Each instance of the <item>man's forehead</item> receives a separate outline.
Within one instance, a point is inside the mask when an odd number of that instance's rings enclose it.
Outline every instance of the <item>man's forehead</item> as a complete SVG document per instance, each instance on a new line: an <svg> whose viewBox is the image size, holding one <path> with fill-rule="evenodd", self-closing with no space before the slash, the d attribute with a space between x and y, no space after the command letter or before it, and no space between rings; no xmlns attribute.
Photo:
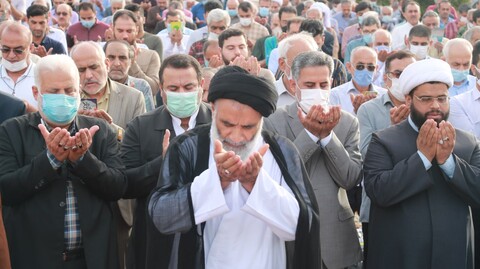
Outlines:
<svg viewBox="0 0 480 269"><path fill-rule="evenodd" d="M229 45L239 45L246 44L244 37L242 35L240 36L233 36L229 38L224 40L224 46Z"/></svg>

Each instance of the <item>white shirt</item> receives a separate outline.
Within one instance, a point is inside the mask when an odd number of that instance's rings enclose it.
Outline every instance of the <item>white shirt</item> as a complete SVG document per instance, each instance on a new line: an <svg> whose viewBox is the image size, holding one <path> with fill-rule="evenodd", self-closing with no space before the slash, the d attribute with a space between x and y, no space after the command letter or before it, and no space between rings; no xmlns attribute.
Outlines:
<svg viewBox="0 0 480 269"><path fill-rule="evenodd" d="M276 268L286 268L286 260L285 241L294 240L299 213L299 205L284 179L272 154L269 149L263 158L263 164L254 186L250 194L244 189L238 181L233 182L226 189L222 190L215 162L213 158L213 140L210 147L209 168L195 178L191 186L191 195L196 225L206 221L204 232L205 268L213 269ZM256 150L265 143L260 136L256 144Z"/></svg>
<svg viewBox="0 0 480 269"><path fill-rule="evenodd" d="M175 133L176 136L178 136L184 133L185 131L186 130L181 127L181 119L176 117L171 114L170 114L172 119L172 123ZM188 126L187 130L189 130L193 129L196 125L196 118L198 114L199 110L198 108L197 111L190 117Z"/></svg>
<svg viewBox="0 0 480 269"><path fill-rule="evenodd" d="M278 48L276 48L271 51L268 64L268 69L274 74L276 74L277 71L279 66L278 59L279 61L279 55Z"/></svg>
<svg viewBox="0 0 480 269"><path fill-rule="evenodd" d="M189 36L184 34L181 43L181 45L173 44L172 44L170 36L167 34L160 34L162 35L157 35L161 38L163 46L163 59L165 59L170 56L176 54L188 54L187 45L187 41L188 43Z"/></svg>
<svg viewBox="0 0 480 269"><path fill-rule="evenodd" d="M206 26L203 27L195 30L189 35L189 38L186 46L188 51L189 51L192 44L203 39L208 37L208 27Z"/></svg>
<svg viewBox="0 0 480 269"><path fill-rule="evenodd" d="M296 102L296 98L289 93L284 84L282 78L284 75L273 84L275 85L278 95L277 108L286 106Z"/></svg>
<svg viewBox="0 0 480 269"><path fill-rule="evenodd" d="M65 32L64 32L61 30L53 27L49 27L49 30L47 34L48 37L61 43L68 55L68 49L67 45Z"/></svg>
<svg viewBox="0 0 480 269"><path fill-rule="evenodd" d="M0 91L13 95L20 99L25 100L30 104L37 108L37 102L34 97L32 90L32 86L34 86L34 68L35 64L31 61L30 65L22 75L18 78L15 84L12 79L8 76L6 69L2 66L0 66Z"/></svg>
<svg viewBox="0 0 480 269"><path fill-rule="evenodd" d="M479 89L475 88L472 90L464 93L450 98L450 113L449 120L455 128L462 129L462 130L472 132L476 137L480 139L480 94Z"/></svg>
<svg viewBox="0 0 480 269"><path fill-rule="evenodd" d="M392 50L399 50L405 47L405 37L408 37L410 30L414 27L409 22L405 22L405 23L398 25L392 30L392 35L391 33L392 39Z"/></svg>
<svg viewBox="0 0 480 269"><path fill-rule="evenodd" d="M342 109L350 113L355 116L354 108L350 98L350 93L353 93L355 95L360 94L360 91L356 90L352 80L348 82L336 87L331 90L330 99L330 105L340 105ZM377 97L387 93L387 90L372 84L371 83L369 92L370 91L378 92Z"/></svg>

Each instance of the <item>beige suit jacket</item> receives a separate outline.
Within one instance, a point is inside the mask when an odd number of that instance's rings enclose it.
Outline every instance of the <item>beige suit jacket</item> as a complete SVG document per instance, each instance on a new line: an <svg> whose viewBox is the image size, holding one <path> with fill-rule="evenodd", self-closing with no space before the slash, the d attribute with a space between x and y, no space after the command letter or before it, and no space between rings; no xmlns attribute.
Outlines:
<svg viewBox="0 0 480 269"><path fill-rule="evenodd" d="M134 61L131 66L129 71L129 75L133 77L145 79L149 84L152 90L153 96L155 96L159 89L159 72L161 63L160 58L156 52L152 50L147 49L139 48L135 63Z"/></svg>

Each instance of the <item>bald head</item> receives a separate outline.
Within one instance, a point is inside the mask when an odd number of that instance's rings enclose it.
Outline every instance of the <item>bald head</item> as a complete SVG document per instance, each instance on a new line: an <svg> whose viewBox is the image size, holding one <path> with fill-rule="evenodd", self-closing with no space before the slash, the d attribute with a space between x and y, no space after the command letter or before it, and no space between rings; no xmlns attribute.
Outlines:
<svg viewBox="0 0 480 269"><path fill-rule="evenodd" d="M15 35L18 37L22 38L25 42L25 46L29 46L30 45L32 41L32 37L30 29L23 25L19 23L15 22L11 23L9 23L6 25L1 33L2 40L8 38L9 38L13 35Z"/></svg>
<svg viewBox="0 0 480 269"><path fill-rule="evenodd" d="M379 46L391 46L392 40L391 33L383 29L377 29L379 30L375 31L372 37L372 42L374 47Z"/></svg>
<svg viewBox="0 0 480 269"><path fill-rule="evenodd" d="M351 54L351 60L350 58L351 63L356 63L363 59L365 60L368 59L368 62L372 62L376 65L377 58L377 54L372 48L364 46L354 48ZM364 64L367 61L363 61Z"/></svg>

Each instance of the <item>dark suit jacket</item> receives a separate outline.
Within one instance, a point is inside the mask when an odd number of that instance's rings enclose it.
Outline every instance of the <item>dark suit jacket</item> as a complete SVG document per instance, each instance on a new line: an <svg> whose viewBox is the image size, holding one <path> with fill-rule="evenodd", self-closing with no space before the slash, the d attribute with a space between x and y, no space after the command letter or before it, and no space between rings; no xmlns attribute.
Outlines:
<svg viewBox="0 0 480 269"><path fill-rule="evenodd" d="M76 119L78 129L98 125L100 128L93 138L92 144L82 159L75 165L65 164L57 170L53 169L47 157L45 141L38 128L41 116L37 113L32 113L7 121L0 126L0 186L5 207L4 214L5 226L8 238L12 264L12 268L38 269L63 268L62 252L64 251L64 222L66 199L66 179L71 179L77 200L83 247L88 268L118 268L115 229L109 202L121 198L125 190L127 180L118 153L118 144L115 133L103 120L78 115Z"/></svg>
<svg viewBox="0 0 480 269"><path fill-rule="evenodd" d="M480 148L475 136L456 129L455 147L453 153L455 168L453 177L449 178L434 160L430 169L426 170L417 150L416 141L418 134L410 125L407 119L399 124L373 134L364 162L364 175L365 189L372 202L370 214L368 264L368 269L385 268L407 268L411 269L438 268L472 268L471 238L472 234L469 205L480 205Z"/></svg>
<svg viewBox="0 0 480 269"><path fill-rule="evenodd" d="M172 123L172 119L166 107L163 106L150 112L139 116L128 124L121 147L121 156L123 161L126 166L128 179L129 184L124 198L137 198L137 204L135 212L134 223L127 258L127 268L166 268L168 265L168 260L161 261L161 257L157 254L163 251L169 251L170 245L160 245L160 242L165 242L165 240L159 240L164 236L159 233L148 216L146 209L146 200L151 191L155 188L158 179L163 158L162 157L163 150L162 146L164 134L166 129L170 130L171 135L169 139L173 139L176 135ZM196 126L211 122L211 112L209 107L202 103L200 106L196 121ZM157 266L166 262L165 267ZM173 236L168 236L170 240L173 240Z"/></svg>
<svg viewBox="0 0 480 269"><path fill-rule="evenodd" d="M5 120L25 114L26 110L26 108L24 102L17 98L9 94L3 93L5 92L0 92L0 124L4 122Z"/></svg>

